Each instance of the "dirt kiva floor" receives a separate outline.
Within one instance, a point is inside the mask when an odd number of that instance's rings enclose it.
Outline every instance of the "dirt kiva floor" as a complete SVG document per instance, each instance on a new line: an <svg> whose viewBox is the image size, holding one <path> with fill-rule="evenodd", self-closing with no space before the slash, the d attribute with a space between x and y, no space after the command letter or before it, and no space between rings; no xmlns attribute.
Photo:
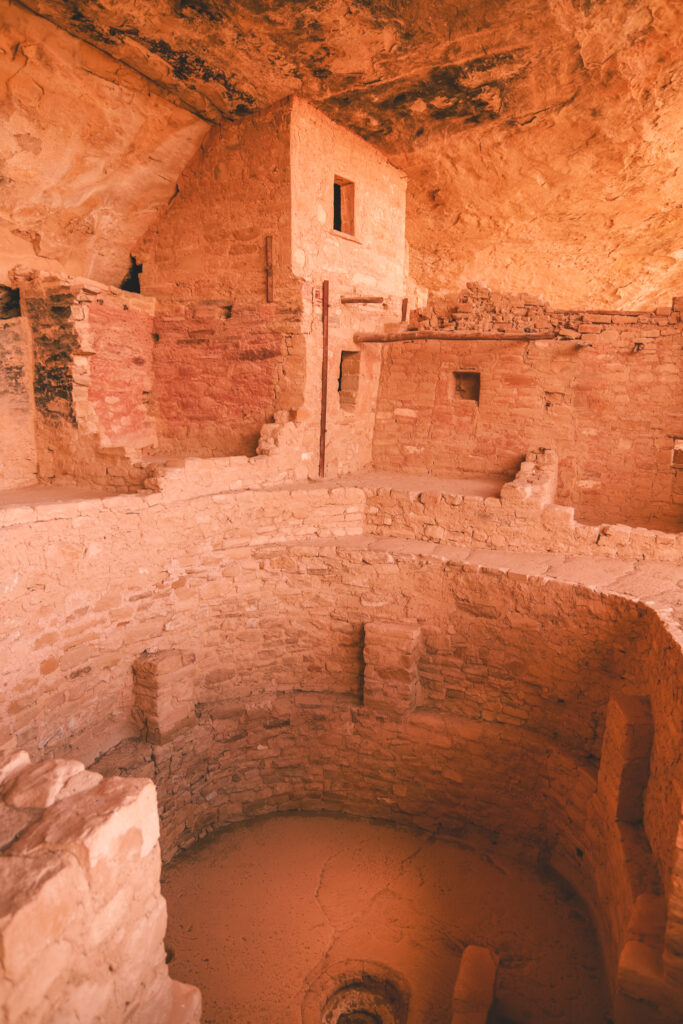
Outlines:
<svg viewBox="0 0 683 1024"><path fill-rule="evenodd" d="M598 942L586 911L557 878L521 862L486 840L438 838L388 825L328 816L281 816L234 827L179 857L166 869L163 886L169 909L168 945L172 951L174 977L201 987L207 1024L451 1024L456 983L466 947L487 947L497 960L491 1020L499 1024L600 1024L608 1021L606 988Z"/></svg>

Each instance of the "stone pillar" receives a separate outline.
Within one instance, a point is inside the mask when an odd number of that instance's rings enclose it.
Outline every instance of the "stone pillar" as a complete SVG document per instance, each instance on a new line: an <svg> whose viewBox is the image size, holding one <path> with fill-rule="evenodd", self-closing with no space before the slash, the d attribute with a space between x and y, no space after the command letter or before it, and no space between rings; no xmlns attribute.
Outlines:
<svg viewBox="0 0 683 1024"><path fill-rule="evenodd" d="M144 653L133 663L134 718L147 740L154 744L163 744L179 731L195 723L194 696L194 654L186 651L170 650L154 653Z"/></svg>
<svg viewBox="0 0 683 1024"><path fill-rule="evenodd" d="M648 698L633 696L621 696L609 700L598 777L598 793L610 817L614 820L636 824L642 821L644 793L648 782L650 752L653 734L653 725Z"/></svg>
<svg viewBox="0 0 683 1024"><path fill-rule="evenodd" d="M494 999L498 958L492 951L485 947L470 945L463 952L453 994L451 1024L486 1024Z"/></svg>
<svg viewBox="0 0 683 1024"><path fill-rule="evenodd" d="M419 666L418 661L421 648L421 629L419 625L390 622L366 622L364 629L364 647L363 705L376 712L398 715L407 714L420 703Z"/></svg>

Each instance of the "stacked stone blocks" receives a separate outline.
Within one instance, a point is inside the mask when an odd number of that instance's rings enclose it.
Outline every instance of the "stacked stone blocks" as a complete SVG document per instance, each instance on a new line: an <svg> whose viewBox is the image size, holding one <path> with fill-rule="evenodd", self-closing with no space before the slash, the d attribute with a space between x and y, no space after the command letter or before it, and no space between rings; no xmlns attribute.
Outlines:
<svg viewBox="0 0 683 1024"><path fill-rule="evenodd" d="M200 1024L201 1000L198 990L169 979L165 953L166 907L160 892L159 825L154 784L147 780L111 778L86 770L78 761L57 760L31 764L26 752L5 752L0 761L0 1020L4 1024L113 1024Z"/></svg>

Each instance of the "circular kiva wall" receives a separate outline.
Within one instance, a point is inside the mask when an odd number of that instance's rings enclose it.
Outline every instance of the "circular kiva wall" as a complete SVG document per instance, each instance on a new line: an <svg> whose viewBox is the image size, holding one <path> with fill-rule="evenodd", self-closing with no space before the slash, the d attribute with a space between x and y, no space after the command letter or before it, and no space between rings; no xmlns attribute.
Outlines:
<svg viewBox="0 0 683 1024"><path fill-rule="evenodd" d="M592 907L611 969L627 937L636 898L660 901L670 877L678 804L672 778L675 741L664 723L678 712L673 702L681 652L653 610L634 601L526 574L449 561L438 553L378 550L358 542L330 546L266 547L224 567L209 610L195 603L181 634L167 631L163 650L147 652L134 661L135 713L143 738L120 745L97 767L155 775L167 856L215 828L264 814L295 810L339 812L389 820L433 830L459 831L473 825L516 839L567 877ZM196 577L182 584L192 592Z"/></svg>
<svg viewBox="0 0 683 1024"><path fill-rule="evenodd" d="M632 913L640 895L656 904L671 888L680 798L677 752L681 728L681 649L655 610L634 598L547 578L545 567L562 556L466 552L391 538L348 537L312 542L285 540L271 523L272 542L248 546L255 520L235 522L219 497L145 509L131 496L130 511L112 511L104 502L95 517L18 525L8 555L4 723L30 751L99 760L100 770L151 775L157 784L166 856L229 823L283 810L334 811L450 831L476 826L516 839L561 871L592 906L612 971L632 928ZM41 565L40 578L29 579L18 570L29 563ZM663 912L651 945L663 945Z"/></svg>

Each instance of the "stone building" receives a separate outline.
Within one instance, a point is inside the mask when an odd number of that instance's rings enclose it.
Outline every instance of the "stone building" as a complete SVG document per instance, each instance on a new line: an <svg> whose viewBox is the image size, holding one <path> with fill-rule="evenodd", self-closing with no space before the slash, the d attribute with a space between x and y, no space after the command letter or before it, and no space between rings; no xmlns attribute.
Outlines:
<svg viewBox="0 0 683 1024"><path fill-rule="evenodd" d="M548 1024L679 1024L683 1017L683 276L680 255L683 21L670 3L357 4L226 4L222 0L136 5L90 0L0 0L0 497L2 636L0 731L0 1024Z"/></svg>

